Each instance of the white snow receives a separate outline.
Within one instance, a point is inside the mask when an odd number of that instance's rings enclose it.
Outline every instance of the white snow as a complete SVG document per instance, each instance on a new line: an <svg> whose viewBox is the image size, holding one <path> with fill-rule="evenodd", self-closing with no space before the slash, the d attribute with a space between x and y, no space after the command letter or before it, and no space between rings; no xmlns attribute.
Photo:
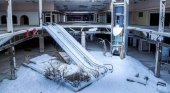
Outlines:
<svg viewBox="0 0 170 93"><path fill-rule="evenodd" d="M170 91L165 87L157 87L155 82L159 81L164 82L164 81L155 77L154 76L152 72L150 71L138 61L137 60L133 58L128 56L123 60L122 60L117 56L107 57L103 56L103 53L99 51L91 51L90 53L97 59L104 64L108 64L108 63L113 65L114 69L113 73L107 75L101 79L77 93L159 93L158 91L160 90L164 92L162 93L167 93ZM21 66L17 73L18 77L16 80L2 80L4 81L0 83L0 93L74 93L73 91L68 88L63 86L63 87L50 80L47 79L42 75L30 69ZM135 82L129 82L125 80L128 79L126 78L135 76L138 72L141 76L148 76L149 80L146 86L143 85Z"/></svg>
<svg viewBox="0 0 170 93"><path fill-rule="evenodd" d="M35 63L39 63L46 62L52 59L55 59L57 57L53 57L47 54L43 54L43 55L30 59L31 62Z"/></svg>
<svg viewBox="0 0 170 93"><path fill-rule="evenodd" d="M97 31L97 28L92 28L87 31L93 31L91 32L96 31Z"/></svg>
<svg viewBox="0 0 170 93"><path fill-rule="evenodd" d="M75 73L80 71L80 68L78 66L71 64L70 65L63 63L56 59L56 57L53 57L47 54L42 54L44 55L41 55L37 57L31 59L29 60L35 64L30 63L32 64L28 64L28 65L33 67L37 69L42 72L46 72L44 71L47 70L49 68L53 69L51 67L51 65L56 68L57 68L61 71L64 71L65 74L66 72L65 76L71 75Z"/></svg>

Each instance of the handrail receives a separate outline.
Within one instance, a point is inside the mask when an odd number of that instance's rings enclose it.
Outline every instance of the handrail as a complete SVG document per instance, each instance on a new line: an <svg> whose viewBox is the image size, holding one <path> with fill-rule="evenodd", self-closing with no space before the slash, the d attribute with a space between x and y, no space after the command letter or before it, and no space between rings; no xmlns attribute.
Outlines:
<svg viewBox="0 0 170 93"><path fill-rule="evenodd" d="M109 69L111 72L112 74L113 70L113 65L109 64L104 64L102 65L111 66L111 69Z"/></svg>
<svg viewBox="0 0 170 93"><path fill-rule="evenodd" d="M0 38L0 46L1 46L7 42L11 39L13 38L11 37L4 37Z"/></svg>
<svg viewBox="0 0 170 93"><path fill-rule="evenodd" d="M94 60L89 59L89 57L82 52L74 43L71 43L71 39L70 41L67 37L66 39L75 47L76 47L76 48L79 52L80 53L84 56L86 57L84 58L88 61L89 65L93 66L91 65L96 66L99 68L102 67L100 68L104 68L106 74L107 70L108 71L107 67L97 64L94 62L92 61ZM61 34L66 37L66 35L62 33ZM57 27L57 25L54 26ZM58 29L62 30L59 28L58 28ZM60 32L62 32L61 30Z"/></svg>

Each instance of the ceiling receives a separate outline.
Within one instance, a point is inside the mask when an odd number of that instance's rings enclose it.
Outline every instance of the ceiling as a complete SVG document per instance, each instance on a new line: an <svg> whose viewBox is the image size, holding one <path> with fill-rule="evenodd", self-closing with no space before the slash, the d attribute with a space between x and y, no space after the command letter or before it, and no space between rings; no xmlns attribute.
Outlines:
<svg viewBox="0 0 170 93"><path fill-rule="evenodd" d="M95 11L99 11L106 10L110 9L110 5L112 0L43 0L43 3L48 3L46 2L54 3L55 10L56 9L60 11L68 12L77 11L89 11L87 12L92 11L92 12ZM38 3L39 0L11 0L15 3ZM130 3L136 3L144 1L149 1L147 0L130 0ZM0 0L0 3L4 2L6 0ZM122 0L115 0L118 1L124 1Z"/></svg>
<svg viewBox="0 0 170 93"><path fill-rule="evenodd" d="M62 11L98 11L105 10L110 8L110 4L112 0L43 0L43 3L49 2L54 3L56 9ZM18 3L27 3L25 2L29 3L27 2L32 3L38 3L39 0L12 0L13 2ZM0 0L0 3L5 2L2 0Z"/></svg>
<svg viewBox="0 0 170 93"><path fill-rule="evenodd" d="M110 7L111 0L57 0L55 4L57 9L58 9L62 11L99 11L109 9Z"/></svg>

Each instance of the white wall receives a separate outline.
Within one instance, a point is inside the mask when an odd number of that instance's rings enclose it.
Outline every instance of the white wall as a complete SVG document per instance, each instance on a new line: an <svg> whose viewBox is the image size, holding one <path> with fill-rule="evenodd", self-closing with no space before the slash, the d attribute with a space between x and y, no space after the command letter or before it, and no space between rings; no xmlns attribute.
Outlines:
<svg viewBox="0 0 170 93"><path fill-rule="evenodd" d="M13 2L12 7L13 7L13 11L18 11L33 12L38 12L39 11L39 7L38 3L32 3L28 2L24 3L19 3ZM43 11L45 11L56 10L54 6L54 3L50 2L43 2ZM2 3L4 4L0 4L0 11L6 11L7 7L7 3Z"/></svg>
<svg viewBox="0 0 170 93"><path fill-rule="evenodd" d="M26 3L19 3L13 2L13 15L16 15L18 19L18 24L15 25L20 25L20 17L23 15L25 15L29 17L29 25L39 25L39 7L38 3L24 2ZM56 10L54 6L54 3L52 2L48 2L44 1L43 4L43 11L54 11ZM7 2L3 2L5 3L0 4L0 18L2 15L6 15L7 7ZM1 26L1 22L0 23ZM1 21L1 18L0 20Z"/></svg>
<svg viewBox="0 0 170 93"><path fill-rule="evenodd" d="M38 12L12 12L14 13L12 14L17 16L18 24L15 25L20 25L20 17L23 15L25 15L29 17L29 25L39 25L39 16ZM1 12L0 14L0 18L2 15L6 15L6 13L5 12ZM0 26L1 24L1 17L0 19Z"/></svg>
<svg viewBox="0 0 170 93"><path fill-rule="evenodd" d="M138 2L135 4L131 2L130 5L131 12L132 11L136 11L145 10L158 9L159 9L160 5L160 0L148 0L144 1ZM165 0L167 1L166 6L166 7L170 7L170 0Z"/></svg>

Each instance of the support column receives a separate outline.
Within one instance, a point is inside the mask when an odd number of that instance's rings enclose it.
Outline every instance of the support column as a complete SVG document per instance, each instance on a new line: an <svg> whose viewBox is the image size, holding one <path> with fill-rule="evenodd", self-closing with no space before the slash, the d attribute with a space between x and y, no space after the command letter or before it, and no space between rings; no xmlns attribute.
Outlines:
<svg viewBox="0 0 170 93"><path fill-rule="evenodd" d="M90 40L93 41L94 34L92 34L94 33L90 34Z"/></svg>
<svg viewBox="0 0 170 93"><path fill-rule="evenodd" d="M12 0L8 0L7 14L7 32L9 32L13 33L13 26L12 13Z"/></svg>
<svg viewBox="0 0 170 93"><path fill-rule="evenodd" d="M15 48L13 44L13 40L10 41L11 46L10 49L11 55L10 66L11 76L11 80L13 80L17 78L16 71L16 63L15 52ZM13 32L13 27L12 12L12 0L8 0L7 15L7 32L13 33L14 31Z"/></svg>
<svg viewBox="0 0 170 93"><path fill-rule="evenodd" d="M162 49L159 42L158 44L157 42L156 47L156 52L155 56L156 60L155 58L156 62L155 69L155 75L156 77L160 77L160 73L161 65L161 49Z"/></svg>
<svg viewBox="0 0 170 93"><path fill-rule="evenodd" d="M66 15L64 13L63 17L64 16L63 18L63 22L66 22Z"/></svg>
<svg viewBox="0 0 170 93"><path fill-rule="evenodd" d="M58 14L58 22L61 22L60 18L60 14Z"/></svg>
<svg viewBox="0 0 170 93"><path fill-rule="evenodd" d="M94 22L97 22L97 13L94 13Z"/></svg>
<svg viewBox="0 0 170 93"><path fill-rule="evenodd" d="M41 35L39 37L39 48L41 53L44 52L44 37L45 36Z"/></svg>
<svg viewBox="0 0 170 93"><path fill-rule="evenodd" d="M125 47L125 56L127 54L128 48L128 38L129 30L127 29L129 24L128 25L129 21L129 0L125 0L125 9L124 7L125 11L124 14L125 12L125 17L124 21L125 19L124 26L124 34L125 32L124 37L125 41L124 39L125 43L124 41Z"/></svg>
<svg viewBox="0 0 170 93"><path fill-rule="evenodd" d="M138 46L139 44L138 48L140 52L142 52L142 48L143 44L142 46L142 41L143 40L139 39L139 43Z"/></svg>
<svg viewBox="0 0 170 93"><path fill-rule="evenodd" d="M65 22L67 22L67 14L65 14Z"/></svg>
<svg viewBox="0 0 170 93"><path fill-rule="evenodd" d="M41 28L43 23L42 18L42 0L39 0L39 24Z"/></svg>
<svg viewBox="0 0 170 93"><path fill-rule="evenodd" d="M149 43L148 49L148 53L151 53L151 43Z"/></svg>
<svg viewBox="0 0 170 93"><path fill-rule="evenodd" d="M123 39L123 43L121 49L122 53L121 51L122 54L120 54L122 59L125 58L125 57L127 53L128 45L128 33L129 33L127 28L128 26L128 17L129 9L128 11L129 6L128 8L129 4L129 0L124 0L124 28Z"/></svg>
<svg viewBox="0 0 170 93"><path fill-rule="evenodd" d="M84 48L86 48L86 33L83 31L81 31L81 43Z"/></svg>
<svg viewBox="0 0 170 93"><path fill-rule="evenodd" d="M156 54L155 58L156 62L155 71L155 75L156 77L160 77L160 73L161 63L161 56L162 46L159 44L162 42L163 38L162 36L158 36L157 41L158 43L156 45L157 49L156 47ZM158 32L164 32L164 26L165 16L166 0L160 0L160 11L159 16L160 14L159 19L159 28Z"/></svg>
<svg viewBox="0 0 170 93"><path fill-rule="evenodd" d="M138 48L137 47L137 40L134 36L132 39L132 47Z"/></svg>
<svg viewBox="0 0 170 93"><path fill-rule="evenodd" d="M139 51L142 52L143 48L143 40L141 39L139 39Z"/></svg>
<svg viewBox="0 0 170 93"><path fill-rule="evenodd" d="M10 71L11 71L11 77L10 77L11 80L15 80L17 78L17 73L16 73L16 58L15 58L15 48L11 41L11 48L10 48L10 53L11 53L11 60L10 60ZM11 40L12 41L12 40Z"/></svg>
<svg viewBox="0 0 170 93"><path fill-rule="evenodd" d="M43 36L43 31L41 33L39 37L39 49L40 49L40 52L44 52L44 36ZM44 26L42 24L43 24L43 21L42 21L42 0L39 0L39 23L40 23L40 27ZM53 20L51 19L51 21ZM51 16L53 16L51 15ZM52 13L51 13L52 14Z"/></svg>
<svg viewBox="0 0 170 93"><path fill-rule="evenodd" d="M93 16L93 22L96 22L96 13L94 13Z"/></svg>
<svg viewBox="0 0 170 93"><path fill-rule="evenodd" d="M53 23L53 14L51 10L50 15L50 22Z"/></svg>
<svg viewBox="0 0 170 93"><path fill-rule="evenodd" d="M111 32L110 37L111 35L111 39L110 42L111 40L110 49L111 54L113 49L113 48L112 44L113 46L113 32L114 20L114 10L113 3L114 5L114 0L112 0L110 8L111 8Z"/></svg>
<svg viewBox="0 0 170 93"><path fill-rule="evenodd" d="M107 23L107 12L105 12L104 15L104 23Z"/></svg>

